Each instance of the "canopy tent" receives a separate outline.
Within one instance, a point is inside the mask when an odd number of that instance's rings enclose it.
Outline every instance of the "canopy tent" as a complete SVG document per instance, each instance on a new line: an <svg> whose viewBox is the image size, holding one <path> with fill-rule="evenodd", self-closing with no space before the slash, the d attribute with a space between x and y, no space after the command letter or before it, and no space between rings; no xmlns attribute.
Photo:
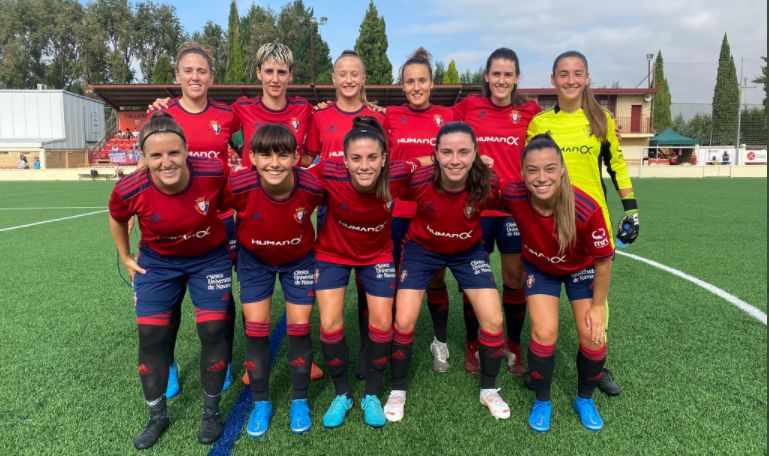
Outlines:
<svg viewBox="0 0 769 456"><path fill-rule="evenodd" d="M649 140L649 147L685 147L687 146L692 147L698 144L698 140L686 137L676 132L671 128L666 129Z"/></svg>

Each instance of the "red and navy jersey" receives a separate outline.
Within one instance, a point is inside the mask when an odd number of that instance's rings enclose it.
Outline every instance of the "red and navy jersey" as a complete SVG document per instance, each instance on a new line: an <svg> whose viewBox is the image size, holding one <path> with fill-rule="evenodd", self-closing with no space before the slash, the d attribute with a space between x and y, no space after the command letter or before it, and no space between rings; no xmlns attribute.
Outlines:
<svg viewBox="0 0 769 456"><path fill-rule="evenodd" d="M247 249L264 263L275 265L291 263L304 257L314 246L315 232L311 219L311 214L324 198L323 190L318 179L304 169L294 168L294 187L289 197L283 200L277 200L270 196L261 186L261 179L256 169L252 168L232 175L229 180L232 205L238 213L237 238L241 246Z"/></svg>
<svg viewBox="0 0 769 456"><path fill-rule="evenodd" d="M250 98L241 97L231 105L242 122L244 144L242 156L242 166L249 170L251 166L249 153L251 140L255 132L263 125L269 123L281 123L287 125L294 135L297 143L297 152L301 160L302 149L309 126L313 106L306 100L300 97L286 97L287 101L286 106L281 110L272 110L265 106L261 97Z"/></svg>
<svg viewBox="0 0 769 456"><path fill-rule="evenodd" d="M356 116L368 116L376 118L380 123L384 124L384 117L381 113L375 112L364 105L359 110L352 112L344 112L331 101L326 108L315 111L312 116L304 148L306 153L315 156L320 155L320 161L329 161L342 162L344 155L343 141L345 136L352 128L353 120Z"/></svg>
<svg viewBox="0 0 769 456"><path fill-rule="evenodd" d="M407 160L434 154L435 140L438 132L443 125L454 120L454 112L452 108L443 106L431 105L425 110L415 110L407 104L396 107L388 107L386 112L384 128L388 135L391 158L395 160ZM416 203L396 199L393 217L412 218L416 212Z"/></svg>
<svg viewBox="0 0 769 456"><path fill-rule="evenodd" d="M433 182L433 166L419 168L413 175L407 193L403 198L417 202L417 211L409 226L406 239L413 241L426 250L445 255L449 255L468 250L479 242L482 236L480 222L481 213L484 208L498 206L499 179L494 172L490 176L491 195L479 209L467 205L469 193L465 190L452 192L435 186Z"/></svg>
<svg viewBox="0 0 769 456"><path fill-rule="evenodd" d="M327 194L327 214L316 243L316 260L345 265L371 265L393 261L390 225L393 202L380 200L375 193L361 193L352 186L349 173L344 164L333 161L325 161L316 167ZM404 190L413 171L412 164L397 161L390 164L390 191L393 198L399 196Z"/></svg>
<svg viewBox="0 0 769 456"><path fill-rule="evenodd" d="M471 126L476 135L480 154L490 156L494 161L493 168L502 180L518 180L522 179L521 168L521 154L525 145L527 128L532 118L542 110L535 101L528 101L519 106L510 105L502 107L495 106L488 97L478 94L471 94L454 106L455 114L458 120L463 120ZM486 211L483 216L501 216L508 215L499 211Z"/></svg>
<svg viewBox="0 0 769 456"><path fill-rule="evenodd" d="M225 243L226 235L224 224L217 216L217 211L228 207L224 207L228 198L227 183L229 168L219 161L193 157L188 157L187 164L190 174L189 184L184 190L171 195L163 193L154 184L146 167L140 168L116 183L109 202L110 215L118 222L127 223L133 215L137 215L141 232L141 245L146 246L158 254L182 257L194 257L202 255Z"/></svg>
<svg viewBox="0 0 769 456"><path fill-rule="evenodd" d="M562 275L572 273L593 265L596 259L611 257L614 253L609 237L609 232L600 206L594 199L578 188L574 187L576 234L575 242L563 254L559 253L558 240L553 216L544 216L535 211L529 199L529 193L524 183L520 181L511 181L504 187L502 200L504 207L512 213L521 234L523 257L543 272L554 275Z"/></svg>
<svg viewBox="0 0 769 456"><path fill-rule="evenodd" d="M185 110L179 102L179 97L169 103L168 108L164 110L172 116L185 133L189 156L200 157L219 160L228 166L228 144L232 134L240 129L240 123L232 108L225 104L209 99L206 108L198 113L191 113Z"/></svg>

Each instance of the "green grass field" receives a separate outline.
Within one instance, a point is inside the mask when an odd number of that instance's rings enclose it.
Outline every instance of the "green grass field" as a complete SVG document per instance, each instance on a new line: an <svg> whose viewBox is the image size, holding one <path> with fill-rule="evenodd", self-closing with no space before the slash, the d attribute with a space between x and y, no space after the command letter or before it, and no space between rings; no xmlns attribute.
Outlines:
<svg viewBox="0 0 769 456"><path fill-rule="evenodd" d="M319 420L334 395L330 379L314 382L309 391L315 427L305 436L291 436L288 427L290 385L283 345L273 370L271 392L275 413L268 435L256 441L241 436L232 449L233 454L510 454L767 454L767 327L703 288L626 257L618 257L614 264L608 364L624 391L620 397L609 398L596 391L596 402L606 423L603 433L585 431L570 408L576 389L575 356L577 345L570 312L564 305L553 392L553 423L551 431L541 435L529 430L526 421L533 396L518 379L503 371L497 382L513 413L508 421L494 421L478 401L478 378L462 371L464 332L457 293L452 294L449 336L452 367L446 375L432 373L428 346L433 334L426 308L418 325L405 421L376 430L365 427L358 404L363 384L353 382L356 404L342 429L325 430ZM3 363L0 396L0 455L15 454L125 454L134 452L132 439L145 423L146 412L136 371L136 335L130 290L117 274L115 252L107 227L107 212L12 230L7 228L96 211L106 205L113 183L95 182L0 183L0 312L0 347ZM767 183L766 179L651 180L635 181L640 204L641 236L627 251L681 270L714 285L765 311L767 306ZM182 368L183 393L169 403L172 427L148 454L207 454L210 448L197 443L196 436L201 407L197 357L199 346L187 300L176 354ZM347 333L353 359L357 351L356 318L350 305ZM223 413L229 412L243 388L238 380L223 400ZM243 359L243 338L240 324L234 360L239 367ZM314 328L315 360L320 360L316 324ZM279 298L272 311L276 322L281 313ZM382 397L390 390L386 381Z"/></svg>

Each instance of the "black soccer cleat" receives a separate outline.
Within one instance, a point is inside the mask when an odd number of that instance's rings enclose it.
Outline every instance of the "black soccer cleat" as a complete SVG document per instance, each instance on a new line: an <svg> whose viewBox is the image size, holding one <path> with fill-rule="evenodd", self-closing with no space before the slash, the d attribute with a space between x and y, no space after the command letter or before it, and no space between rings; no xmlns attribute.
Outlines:
<svg viewBox="0 0 769 456"><path fill-rule="evenodd" d="M223 431L223 426L220 415L219 407L220 395L213 397L204 394L204 409L201 420L198 436L199 442L205 444L210 444L216 442L220 437Z"/></svg>
<svg viewBox="0 0 769 456"><path fill-rule="evenodd" d="M599 381L597 387L604 393L610 396L618 396L621 392L619 385L615 382L611 373L608 369L604 368L602 377Z"/></svg>
<svg viewBox="0 0 769 456"><path fill-rule="evenodd" d="M164 432L170 425L170 419L167 414L166 403L165 396L159 403L150 407L150 416L144 429L135 437L134 442L135 447L140 450L151 448L159 439Z"/></svg>

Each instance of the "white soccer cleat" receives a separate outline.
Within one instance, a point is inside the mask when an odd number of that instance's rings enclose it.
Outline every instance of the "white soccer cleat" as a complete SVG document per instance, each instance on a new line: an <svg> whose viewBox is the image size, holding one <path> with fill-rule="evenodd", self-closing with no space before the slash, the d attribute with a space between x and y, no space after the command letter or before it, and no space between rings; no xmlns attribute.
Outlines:
<svg viewBox="0 0 769 456"><path fill-rule="evenodd" d="M406 391L400 390L392 390L383 409L387 420L391 422L399 422L403 420L406 398Z"/></svg>
<svg viewBox="0 0 769 456"><path fill-rule="evenodd" d="M433 356L432 366L434 371L440 373L446 372L449 368L449 361L448 363L449 353L447 343L441 342L434 338L434 339L430 346L430 350Z"/></svg>
<svg viewBox="0 0 769 456"><path fill-rule="evenodd" d="M491 415L497 419L508 419L510 416L510 410L508 405L501 397L498 393L499 389L481 389L480 394L480 402L489 409Z"/></svg>

